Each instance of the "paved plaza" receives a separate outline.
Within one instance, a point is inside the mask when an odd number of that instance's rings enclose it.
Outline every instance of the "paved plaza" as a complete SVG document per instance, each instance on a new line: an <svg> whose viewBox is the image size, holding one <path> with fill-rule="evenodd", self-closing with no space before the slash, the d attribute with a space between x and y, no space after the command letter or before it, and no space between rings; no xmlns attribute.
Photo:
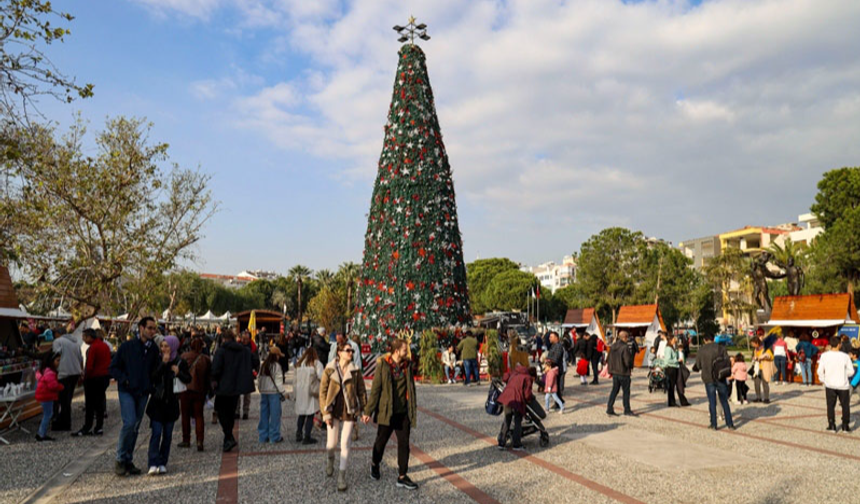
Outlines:
<svg viewBox="0 0 860 504"><path fill-rule="evenodd" d="M295 418L291 401L286 403L282 431L285 443L259 445L256 431L258 396L253 397L251 419L238 422L239 451L222 455L220 428L207 423L206 452L174 447L182 438L177 423L167 476L118 478L112 473L119 419L115 388L109 390L109 414L103 438L72 438L59 432L55 443L36 443L31 436L20 432L9 435L12 445L0 447L0 503L41 502L62 503L189 503L212 504L297 502L452 503L639 503L855 503L860 493L860 433L834 434L823 431L826 424L823 387L772 386L772 404L734 407L738 431L709 431L707 401L697 373L691 377L688 393L692 408L667 408L661 393L648 394L644 370L636 370L633 383L633 407L639 417L608 417L604 411L610 383L593 386L568 385L566 414L551 413L546 422L552 444L542 449L535 435L525 438L526 452L498 451L494 443L501 419L483 413L486 386L466 388L461 385L418 386L419 426L413 431L410 475L421 487L413 492L396 488L396 450L391 441L383 463L381 482L369 478L370 450L376 429L364 425L350 457L347 495L336 492L334 479L325 477L322 445L304 446L293 442ZM134 459L137 466L144 466L150 430L145 418ZM76 398L74 428L81 426L83 396ZM852 417L852 429L860 428L857 413ZM39 418L24 423L33 432ZM855 395L851 409L860 411Z"/></svg>

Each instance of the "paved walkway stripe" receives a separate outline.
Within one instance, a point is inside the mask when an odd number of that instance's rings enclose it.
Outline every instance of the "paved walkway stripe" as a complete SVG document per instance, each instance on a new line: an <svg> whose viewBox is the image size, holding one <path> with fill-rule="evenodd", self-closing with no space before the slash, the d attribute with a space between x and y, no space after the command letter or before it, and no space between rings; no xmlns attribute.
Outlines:
<svg viewBox="0 0 860 504"><path fill-rule="evenodd" d="M245 453L239 452L237 456L244 457L257 457L262 456L285 455L319 454L325 453L327 450L324 448L320 448L316 449L304 449L288 450L268 451L246 452ZM363 446L361 447L351 446L349 451L367 451L372 450L372 446Z"/></svg>
<svg viewBox="0 0 860 504"><path fill-rule="evenodd" d="M824 418L821 414L814 415L804 415L788 417L758 418L752 418L744 419L745 422L749 422L764 423L768 425L780 427L786 429L812 433L827 436L833 436L832 432L778 423L781 420L811 418ZM656 405L661 404L665 405L667 402L641 399L631 397L631 401L648 404L652 404ZM682 408L681 409L709 415L709 410L704 410L693 407ZM860 437L852 436L846 436L842 439L854 442L860 442ZM586 394L597 395L599 391L581 391ZM600 405L601 403L588 402L589 404ZM773 404L786 404L781 401ZM649 415L652 413L640 413L644 415ZM837 416L840 414L837 408ZM702 398L702 396L697 397Z"/></svg>
<svg viewBox="0 0 860 504"><path fill-rule="evenodd" d="M501 504L500 502L476 487L468 481L419 448L415 445L410 443L410 447L412 454L426 466L431 469L454 486L456 488L470 497L479 504Z"/></svg>
<svg viewBox="0 0 860 504"><path fill-rule="evenodd" d="M791 442L771 439L751 434L726 429L722 429L717 432L729 434L776 444L846 459L860 461L860 456L850 455ZM707 429L711 427L702 424L651 413L644 412L637 415L641 416L650 417L670 421L676 423ZM565 398L570 401L598 406L605 406L605 404L592 401L581 400L573 398ZM779 426L785 428L790 427L780 424L768 423L768 425ZM830 433L829 436L835 436L835 434Z"/></svg>
<svg viewBox="0 0 860 504"><path fill-rule="evenodd" d="M238 503L238 456L237 447L232 452L222 453L221 467L218 478L218 487L216 497L216 504L233 504ZM238 439L239 435L239 422L236 422L233 431L233 436Z"/></svg>
<svg viewBox="0 0 860 504"><path fill-rule="evenodd" d="M629 504L645 504L634 498L567 470L549 462L527 453L519 452L510 452L525 460L541 467L567 479L622 503ZM497 445L497 440L485 434L468 427L426 408L418 407L419 411L488 443L492 446Z"/></svg>

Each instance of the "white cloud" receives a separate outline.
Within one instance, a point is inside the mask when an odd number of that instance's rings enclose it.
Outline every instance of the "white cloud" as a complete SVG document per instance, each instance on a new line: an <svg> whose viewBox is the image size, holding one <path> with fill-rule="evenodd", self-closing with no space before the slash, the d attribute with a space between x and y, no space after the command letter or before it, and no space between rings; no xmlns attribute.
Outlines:
<svg viewBox="0 0 860 504"><path fill-rule="evenodd" d="M225 0L132 0L147 7L160 16L166 16L172 12L176 12L196 18L207 19L217 8L225 3Z"/></svg>
<svg viewBox="0 0 860 504"><path fill-rule="evenodd" d="M681 0L661 0L627 4L611 0L401 1L309 2L255 1L244 23L263 25L264 19L284 29L272 42L275 53L301 54L313 62L302 75L236 98L234 123L260 132L281 148L306 150L343 168L346 179L369 181L374 178L396 62L396 43L390 27L414 13L428 24L432 40L423 45L460 200L476 217L461 219L479 240L498 240L478 229L523 219L551 222L552 226L524 226L523 233L534 237L562 229L581 240L608 223L624 223L673 240L714 233L748 224L781 222L807 210L821 172L845 164L857 164L860 152L860 29L860 2L853 0L713 0L694 7Z"/></svg>

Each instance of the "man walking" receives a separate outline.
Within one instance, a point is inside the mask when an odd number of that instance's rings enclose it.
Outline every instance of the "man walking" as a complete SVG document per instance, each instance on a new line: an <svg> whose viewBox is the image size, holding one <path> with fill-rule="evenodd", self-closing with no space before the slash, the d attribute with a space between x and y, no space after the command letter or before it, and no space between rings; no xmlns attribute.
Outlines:
<svg viewBox="0 0 860 504"><path fill-rule="evenodd" d="M599 372L598 368L602 355L599 339L596 333L592 333L588 340L587 353L587 358L589 359L593 376L591 384L599 384L598 376Z"/></svg>
<svg viewBox="0 0 860 504"><path fill-rule="evenodd" d="M158 362L159 352L153 340L158 328L153 317L143 317L138 324L138 337L127 341L120 346L111 362L109 369L112 377L116 379L122 424L117 449L115 472L118 476L137 475L142 471L133 465L133 456L141 421L144 415L150 392L152 387L150 377Z"/></svg>
<svg viewBox="0 0 860 504"><path fill-rule="evenodd" d="M832 336L829 342L829 350L821 355L819 359L817 373L820 381L825 385L828 424L827 431L838 432L835 420L835 406L838 398L842 411L842 431L850 433L850 384L849 379L854 375L855 371L850 358L847 354L839 350L840 340L839 336Z"/></svg>
<svg viewBox="0 0 860 504"><path fill-rule="evenodd" d="M473 335L471 331L467 331L463 340L460 341L457 348L460 353L460 357L463 362L465 378L464 382L464 386L469 386L472 374L474 373L474 379L476 383L480 384L478 361L478 341Z"/></svg>
<svg viewBox="0 0 860 504"><path fill-rule="evenodd" d="M547 359L553 362L554 366L559 369L557 392L558 396L563 403L565 402L563 397L566 369L565 354L565 350L562 344L559 340L558 332L552 331L549 334L549 343L550 345L547 354Z"/></svg>
<svg viewBox="0 0 860 504"><path fill-rule="evenodd" d="M396 483L397 487L412 490L419 488L407 475L410 450L409 441L411 429L416 427L417 410L414 379L412 373L411 363L408 357L409 347L403 339L393 339L390 344L391 352L378 359L369 399L365 409L365 415L373 418L377 426L377 434L372 453L371 477L375 480L381 479L380 467L385 447L393 432L396 436L397 442L399 476Z"/></svg>
<svg viewBox="0 0 860 504"><path fill-rule="evenodd" d="M85 422L83 428L71 435L75 436L102 435L104 417L106 406L106 390L110 381L109 367L111 362L111 350L94 329L84 329L82 336L84 341L88 346L86 364L85 364L83 385L85 394ZM93 420L95 420L95 428L93 429Z"/></svg>
<svg viewBox="0 0 860 504"><path fill-rule="evenodd" d="M607 406L607 415L612 416L617 416L614 410L614 406L619 390L622 390L622 399L625 416L636 416L631 408L630 401L630 396L631 374L634 363L634 359L632 354L628 345L629 334L626 330L618 333L618 338L610 348L607 365L609 373L612 375L613 383Z"/></svg>
<svg viewBox="0 0 860 504"><path fill-rule="evenodd" d="M222 333L222 343L214 355L211 374L216 393L215 404L215 409L224 434L223 451L227 453L238 445L233 434L233 428L235 424L235 413L241 394L250 394L254 389L254 381L252 369L252 356L249 348L235 341L235 337L230 329L225 329Z"/></svg>
<svg viewBox="0 0 860 504"><path fill-rule="evenodd" d="M705 386L709 403L710 423L710 428L717 431L717 419L716 402L718 397L724 412L727 426L730 430L735 430L728 401L728 387L724 377L718 375L727 365L730 373L730 361L725 347L715 343L712 335L704 335L705 344L699 349L693 371L701 371L701 378Z"/></svg>
<svg viewBox="0 0 860 504"><path fill-rule="evenodd" d="M76 387L81 377L83 360L79 342L75 341L73 333L75 326L71 321L67 330L69 334L63 335L55 340L52 345L53 353L60 353L60 362L57 369L58 381L65 387L59 394L59 400L55 406L55 411L58 411L56 419L53 423L52 430L57 431L71 431L71 405Z"/></svg>
<svg viewBox="0 0 860 504"><path fill-rule="evenodd" d="M246 330L242 333L240 343L249 350L251 357L251 379L256 378L260 365L260 359L257 346L251 338L250 332ZM246 421L249 417L249 413L251 401L251 396L254 389L253 386L250 391L241 395L236 405L234 419L239 419L241 413L241 418Z"/></svg>

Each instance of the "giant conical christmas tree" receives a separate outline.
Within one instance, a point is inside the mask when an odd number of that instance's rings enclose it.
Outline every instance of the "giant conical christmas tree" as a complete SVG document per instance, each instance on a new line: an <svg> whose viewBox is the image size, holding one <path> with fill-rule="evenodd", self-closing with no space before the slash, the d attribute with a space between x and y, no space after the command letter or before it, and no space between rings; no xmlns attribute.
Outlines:
<svg viewBox="0 0 860 504"><path fill-rule="evenodd" d="M399 60L369 214L360 281L357 292L353 330L372 343L380 343L404 329L422 330L433 327L445 328L468 323L471 318L452 176L437 117L423 51L413 44L405 44L399 52Z"/></svg>

